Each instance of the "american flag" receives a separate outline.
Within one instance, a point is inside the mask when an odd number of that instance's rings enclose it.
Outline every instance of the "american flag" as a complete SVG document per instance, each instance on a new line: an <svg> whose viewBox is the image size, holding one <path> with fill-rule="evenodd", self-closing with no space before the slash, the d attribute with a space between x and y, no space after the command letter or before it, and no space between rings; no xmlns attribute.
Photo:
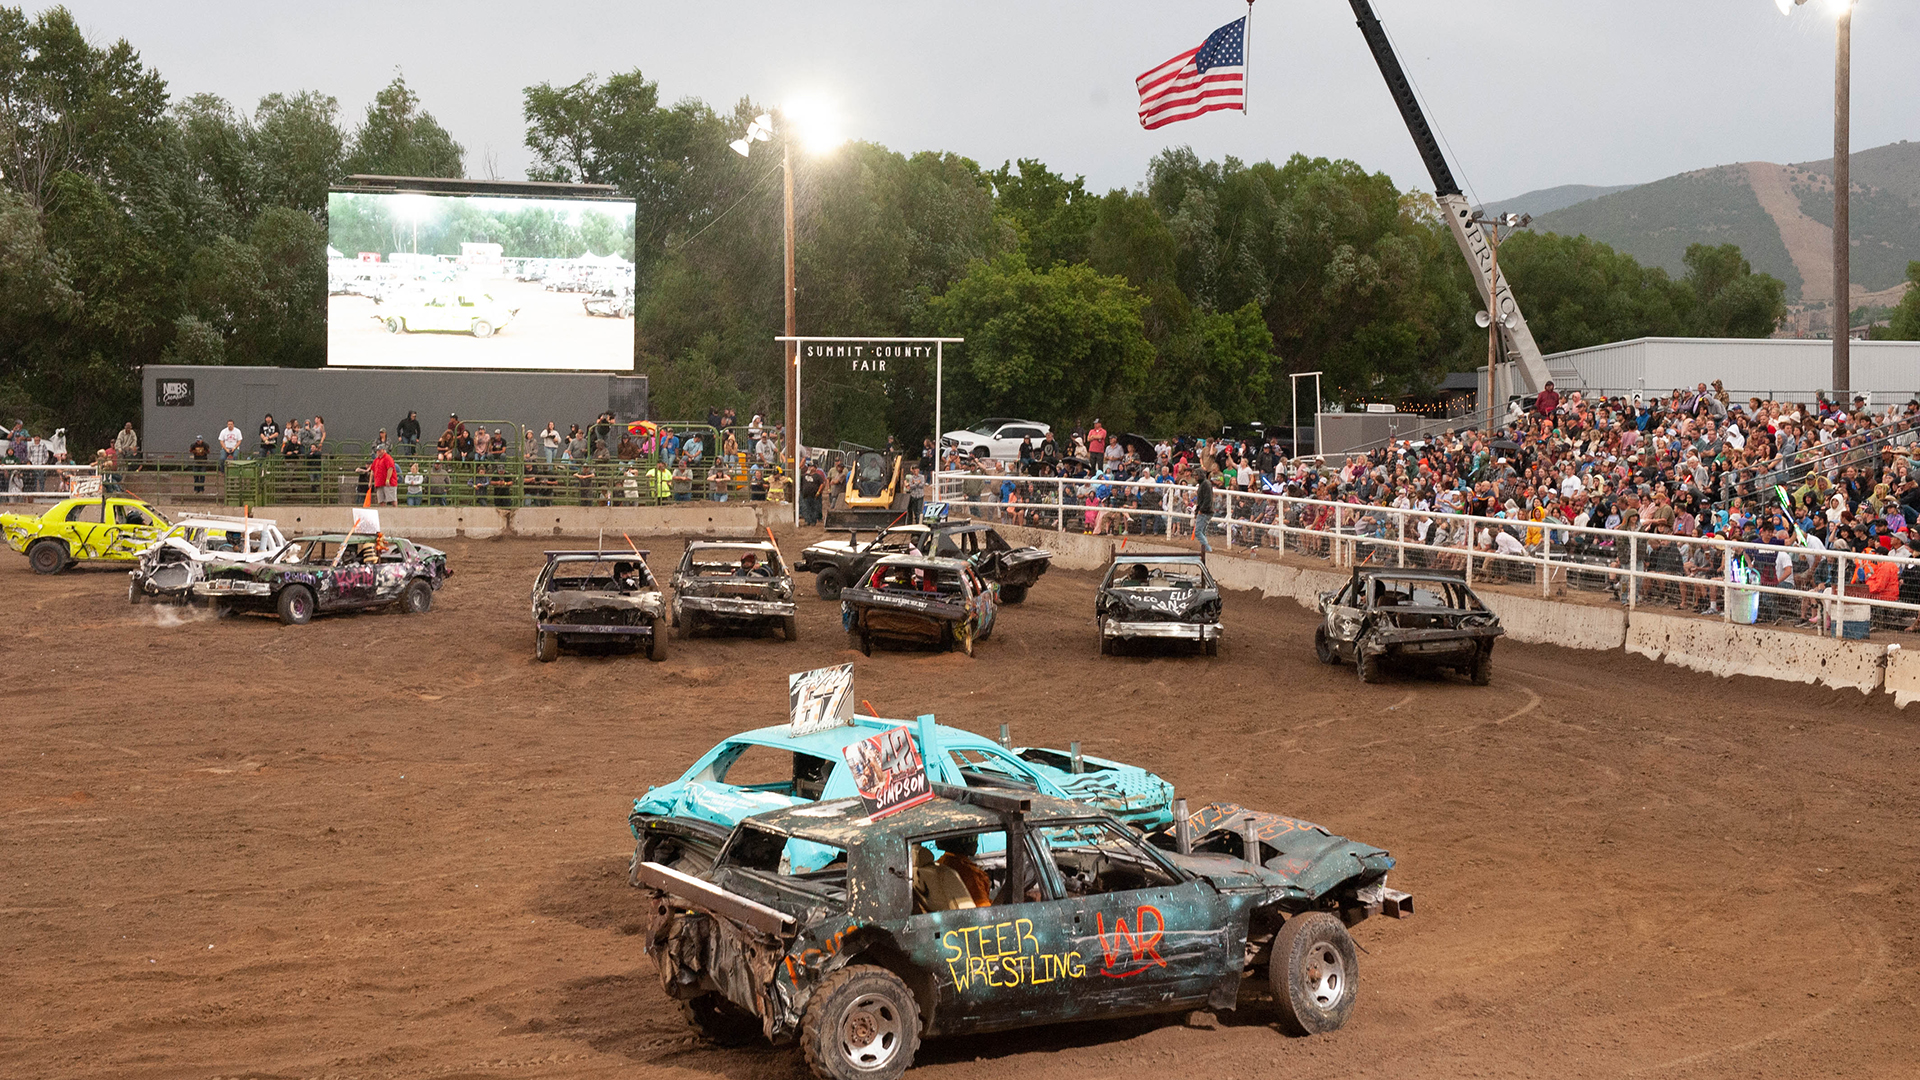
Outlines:
<svg viewBox="0 0 1920 1080"><path fill-rule="evenodd" d="M1245 20L1244 16L1217 29L1198 47L1185 51L1139 76L1136 83L1140 97L1139 116L1142 127L1149 130L1216 110L1245 110Z"/></svg>

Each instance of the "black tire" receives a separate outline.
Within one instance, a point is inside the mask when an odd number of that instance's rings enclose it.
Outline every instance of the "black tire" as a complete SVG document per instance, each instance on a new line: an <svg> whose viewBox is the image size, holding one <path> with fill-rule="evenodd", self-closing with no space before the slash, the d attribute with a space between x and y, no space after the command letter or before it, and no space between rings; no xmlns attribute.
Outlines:
<svg viewBox="0 0 1920 1080"><path fill-rule="evenodd" d="M1269 965L1269 977L1281 1027L1291 1035L1302 1036L1331 1032L1343 1026L1350 1016L1358 990L1356 947L1342 922L1328 912L1306 912L1290 918L1276 935Z"/></svg>
<svg viewBox="0 0 1920 1080"><path fill-rule="evenodd" d="M816 594L821 600L838 601L844 586L844 578L840 570L834 567L824 567L816 575Z"/></svg>
<svg viewBox="0 0 1920 1080"><path fill-rule="evenodd" d="M385 326L389 333L398 334L405 331L405 324L403 320L397 317L389 317L385 320Z"/></svg>
<svg viewBox="0 0 1920 1080"><path fill-rule="evenodd" d="M1099 651L1101 656L1111 656L1116 654L1116 642L1108 636L1105 629L1106 625L1106 618L1102 616L1097 618L1097 632L1099 639Z"/></svg>
<svg viewBox="0 0 1920 1080"><path fill-rule="evenodd" d="M1381 682L1383 677L1381 659L1378 655L1369 655L1360 643L1356 643L1356 668L1360 681L1371 684Z"/></svg>
<svg viewBox="0 0 1920 1080"><path fill-rule="evenodd" d="M1216 637L1205 640L1203 648L1204 654L1209 657L1217 657L1219 652L1219 639Z"/></svg>
<svg viewBox="0 0 1920 1080"><path fill-rule="evenodd" d="M43 539L30 546L27 553L31 569L37 574L48 575L60 573L67 568L71 560L64 544L59 540Z"/></svg>
<svg viewBox="0 0 1920 1080"><path fill-rule="evenodd" d="M486 320L475 320L471 325L472 336L483 339L490 337L494 329L491 323Z"/></svg>
<svg viewBox="0 0 1920 1080"><path fill-rule="evenodd" d="M784 640L788 642L798 641L798 624L796 615L790 615L781 618L781 629Z"/></svg>
<svg viewBox="0 0 1920 1080"><path fill-rule="evenodd" d="M215 600L212 604L212 608L215 618L222 620L232 618L236 612L230 602Z"/></svg>
<svg viewBox="0 0 1920 1080"><path fill-rule="evenodd" d="M408 614L423 614L430 610L433 602L433 588L427 580L416 578L407 585L402 594L400 604L401 610Z"/></svg>
<svg viewBox="0 0 1920 1080"><path fill-rule="evenodd" d="M683 640L692 639L697 629L697 615L692 612L686 612L673 620L673 632L675 636Z"/></svg>
<svg viewBox="0 0 1920 1080"><path fill-rule="evenodd" d="M668 655L668 632L667 621L664 616L656 616L651 623L651 633L647 655L649 660L653 662L665 661Z"/></svg>
<svg viewBox="0 0 1920 1080"><path fill-rule="evenodd" d="M536 659L543 663L550 663L558 659L560 651L559 635L554 633L536 630Z"/></svg>
<svg viewBox="0 0 1920 1080"><path fill-rule="evenodd" d="M130 574L128 598L130 604L139 605L145 598L144 593L139 584L138 580Z"/></svg>
<svg viewBox="0 0 1920 1080"><path fill-rule="evenodd" d="M870 636L863 632L856 630L849 632L849 647L869 657L872 655L872 642Z"/></svg>
<svg viewBox="0 0 1920 1080"><path fill-rule="evenodd" d="M1339 661L1338 655L1333 648L1325 627L1324 624L1316 629L1314 640L1316 656L1321 663L1328 665L1336 665Z"/></svg>
<svg viewBox="0 0 1920 1080"><path fill-rule="evenodd" d="M1487 686L1490 682L1492 668L1490 651L1477 653L1470 667L1470 679L1473 685L1480 686Z"/></svg>
<svg viewBox="0 0 1920 1080"><path fill-rule="evenodd" d="M763 1026L757 1017L735 1005L719 994L710 992L689 1000L677 1001L680 1011L690 1024L708 1041L724 1047L735 1047L748 1044L762 1035Z"/></svg>
<svg viewBox="0 0 1920 1080"><path fill-rule="evenodd" d="M908 987L893 973L874 965L851 965L828 977L814 992L803 1017L801 1035L803 1055L812 1073L823 1080L897 1080L911 1065L920 1041L920 1020L917 1004Z"/></svg>
<svg viewBox="0 0 1920 1080"><path fill-rule="evenodd" d="M1029 586L1024 584L1018 585L1003 585L1000 589L1000 598L1005 604L1016 605L1023 603L1028 594Z"/></svg>
<svg viewBox="0 0 1920 1080"><path fill-rule="evenodd" d="M305 625L310 621L314 607L313 594L303 585L289 585L282 589L277 598L277 610L281 622L286 625Z"/></svg>

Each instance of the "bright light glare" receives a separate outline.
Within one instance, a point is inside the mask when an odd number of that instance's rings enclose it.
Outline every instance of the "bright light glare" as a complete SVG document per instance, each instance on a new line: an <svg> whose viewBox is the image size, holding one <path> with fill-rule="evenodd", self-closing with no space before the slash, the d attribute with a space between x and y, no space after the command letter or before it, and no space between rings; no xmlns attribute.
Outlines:
<svg viewBox="0 0 1920 1080"><path fill-rule="evenodd" d="M738 139L729 143L729 146L737 153L744 157L750 156L750 142L746 139Z"/></svg>
<svg viewBox="0 0 1920 1080"><path fill-rule="evenodd" d="M1790 15L1793 4L1793 0L1776 0L1776 5L1783 16Z"/></svg>
<svg viewBox="0 0 1920 1080"><path fill-rule="evenodd" d="M1853 6L1854 0L1828 0L1825 4L1828 14L1837 20L1847 14Z"/></svg>
<svg viewBox="0 0 1920 1080"><path fill-rule="evenodd" d="M837 110L829 103L819 98L801 97L787 101L782 107L781 111L791 130L805 149L813 153L828 153L848 140L842 129Z"/></svg>

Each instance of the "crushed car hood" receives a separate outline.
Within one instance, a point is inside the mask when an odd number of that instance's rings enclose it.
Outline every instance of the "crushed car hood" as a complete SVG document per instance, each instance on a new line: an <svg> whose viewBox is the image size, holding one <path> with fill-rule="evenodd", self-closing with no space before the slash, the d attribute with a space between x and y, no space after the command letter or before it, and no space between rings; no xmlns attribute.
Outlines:
<svg viewBox="0 0 1920 1080"><path fill-rule="evenodd" d="M1220 889L1280 889L1314 901L1346 886L1363 886L1384 878L1395 862L1387 851L1331 833L1317 824L1276 814L1249 810L1235 804L1213 803L1189 813L1192 855L1170 855L1181 866L1210 880ZM1243 853L1245 832L1251 826L1259 846L1257 864L1236 857ZM1172 850L1172 828L1155 833L1155 845Z"/></svg>
<svg viewBox="0 0 1920 1080"><path fill-rule="evenodd" d="M1161 619L1192 620L1205 616L1207 607L1219 604L1219 593L1212 589L1172 588L1110 588L1101 594L1101 604L1129 619Z"/></svg>

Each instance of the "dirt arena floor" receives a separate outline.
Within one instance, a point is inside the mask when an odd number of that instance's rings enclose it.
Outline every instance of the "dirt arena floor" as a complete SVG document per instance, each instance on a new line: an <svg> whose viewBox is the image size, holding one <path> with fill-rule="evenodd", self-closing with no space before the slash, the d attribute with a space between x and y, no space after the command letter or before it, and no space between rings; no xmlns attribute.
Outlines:
<svg viewBox="0 0 1920 1080"><path fill-rule="evenodd" d="M782 720L787 672L856 658L858 692L888 716L925 712L986 734L1010 720L1019 743L1085 748L1161 771L1185 793L1298 814L1395 852L1393 883L1418 895L1417 917L1361 924L1361 1000L1344 1031L1307 1040L1283 1037L1258 1000L1233 1013L1063 1026L926 1045L913 1075L940 1078L1109 1077L1911 1077L1920 1054L1915 893L1920 718L1859 694L1693 675L1632 658L1503 644L1491 688L1403 677L1373 687L1313 661L1308 614L1292 604L1229 593L1222 656L1102 659L1095 654L1089 574L1051 573L977 656L849 652L835 606L804 599L801 640L676 640L672 657L533 660L526 600L541 543L448 541L454 576L428 615L361 614L288 629L265 619L184 619L126 603L123 575L98 568L45 579L0 551L4 738L0 742L0 1074L18 1077L803 1077L795 1049L718 1050L697 1040L663 996L641 948L639 895L625 884L629 800L734 730ZM670 565L680 545L656 541L655 566Z"/></svg>

